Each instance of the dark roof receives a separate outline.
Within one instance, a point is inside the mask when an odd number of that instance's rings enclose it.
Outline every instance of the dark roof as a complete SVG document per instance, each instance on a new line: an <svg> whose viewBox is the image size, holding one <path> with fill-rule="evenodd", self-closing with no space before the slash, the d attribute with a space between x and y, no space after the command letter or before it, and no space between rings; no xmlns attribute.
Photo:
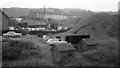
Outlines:
<svg viewBox="0 0 120 68"><path fill-rule="evenodd" d="M48 26L46 24L43 24L39 25L27 25L31 28L41 27Z"/></svg>
<svg viewBox="0 0 120 68"><path fill-rule="evenodd" d="M71 43L62 43L58 44L55 44L55 45L59 51L66 51L75 50L75 49Z"/></svg>

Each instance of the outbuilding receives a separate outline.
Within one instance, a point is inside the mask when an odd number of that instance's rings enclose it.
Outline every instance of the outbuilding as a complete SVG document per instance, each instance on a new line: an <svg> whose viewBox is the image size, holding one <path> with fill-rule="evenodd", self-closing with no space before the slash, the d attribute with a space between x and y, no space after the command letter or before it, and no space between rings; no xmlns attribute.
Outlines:
<svg viewBox="0 0 120 68"><path fill-rule="evenodd" d="M74 55L75 49L71 43L61 43L59 44L54 44L52 48L50 49L52 52L52 59L54 63L57 63L63 65L66 61L67 63L67 59L72 57L73 59Z"/></svg>

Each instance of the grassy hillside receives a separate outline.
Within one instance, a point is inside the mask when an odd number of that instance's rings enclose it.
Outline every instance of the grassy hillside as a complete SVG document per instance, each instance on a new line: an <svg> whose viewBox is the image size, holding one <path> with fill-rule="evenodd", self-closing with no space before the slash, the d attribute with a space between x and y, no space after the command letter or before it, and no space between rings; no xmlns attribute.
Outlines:
<svg viewBox="0 0 120 68"><path fill-rule="evenodd" d="M83 19L77 24L69 31L66 33L71 34L69 33L74 34L79 34L83 35L86 34L90 34L91 39L84 39L86 43L90 44L95 43L97 44L95 49L89 50L87 48L87 51L83 52L82 55L83 58L81 60L81 58L76 60L73 64L69 64L72 66L73 65L79 65L77 66L81 65L86 66L86 65L91 66L111 66L118 65L117 61L118 55L118 39L117 41L118 36L118 32L120 29L118 26L118 20L119 16L117 15L111 15L107 13L97 13L95 14L94 14L84 19ZM89 47L88 44L86 48Z"/></svg>
<svg viewBox="0 0 120 68"><path fill-rule="evenodd" d="M10 17L16 17L25 16L29 14L30 9L26 8L17 8L13 7L15 8L6 8L5 7L4 12L6 12L6 14Z"/></svg>
<svg viewBox="0 0 120 68"><path fill-rule="evenodd" d="M75 8L71 9L73 8L69 9L71 8L67 9L68 8L64 9L63 8L64 13L69 16L75 16L84 17L89 16L93 14L94 14L94 12L85 10L86 9L73 9Z"/></svg>
<svg viewBox="0 0 120 68"><path fill-rule="evenodd" d="M110 37L116 37L117 39L118 35L118 29L119 31L118 22L118 16L116 15L110 15L106 13L98 13L94 14L86 18L81 20L78 24L75 25L77 26L73 26L75 27L68 32L68 33L77 34L90 34L92 39L100 39Z"/></svg>
<svg viewBox="0 0 120 68"><path fill-rule="evenodd" d="M79 22L82 18L79 17L75 18L71 17L73 18L70 18L62 22L59 22L62 24L69 27L73 27L75 24L79 23Z"/></svg>

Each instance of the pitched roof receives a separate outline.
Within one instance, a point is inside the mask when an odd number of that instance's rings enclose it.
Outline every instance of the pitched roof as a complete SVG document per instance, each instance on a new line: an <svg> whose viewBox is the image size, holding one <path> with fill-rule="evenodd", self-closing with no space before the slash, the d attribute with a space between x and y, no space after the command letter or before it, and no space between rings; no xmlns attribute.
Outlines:
<svg viewBox="0 0 120 68"><path fill-rule="evenodd" d="M71 43L62 43L58 44L55 44L55 45L59 51L66 51L75 50L75 49Z"/></svg>
<svg viewBox="0 0 120 68"><path fill-rule="evenodd" d="M0 9L0 13L1 13L8 18L10 17L6 14L6 13L1 10Z"/></svg>

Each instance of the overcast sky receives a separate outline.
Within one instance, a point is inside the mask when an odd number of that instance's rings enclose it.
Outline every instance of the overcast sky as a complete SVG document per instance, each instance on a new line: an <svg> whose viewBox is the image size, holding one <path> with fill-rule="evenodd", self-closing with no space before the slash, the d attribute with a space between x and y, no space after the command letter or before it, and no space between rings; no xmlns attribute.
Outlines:
<svg viewBox="0 0 120 68"><path fill-rule="evenodd" d="M30 8L43 8L43 7L45 4L46 8L50 8L48 7L53 8L62 8L60 9L65 8L77 8L89 10L94 11L117 11L118 9L118 3L120 0L0 0L0 4L1 6L0 7L3 8L15 7Z"/></svg>

